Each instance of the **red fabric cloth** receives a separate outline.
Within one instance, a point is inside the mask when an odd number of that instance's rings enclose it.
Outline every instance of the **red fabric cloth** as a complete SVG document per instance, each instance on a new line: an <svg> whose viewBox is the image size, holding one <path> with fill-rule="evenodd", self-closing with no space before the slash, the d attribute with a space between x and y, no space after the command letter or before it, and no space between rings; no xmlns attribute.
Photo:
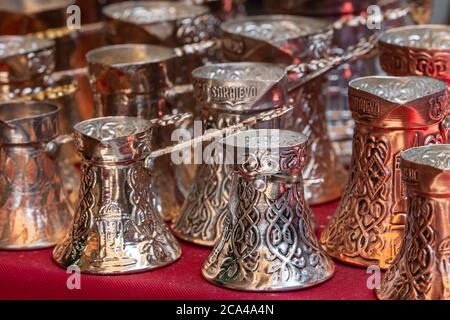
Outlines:
<svg viewBox="0 0 450 320"><path fill-rule="evenodd" d="M176 300L217 299L257 300L264 299L374 299L373 291L368 289L366 285L368 275L364 269L349 266L336 262L336 273L332 279L318 286L304 290L282 293L259 293L241 292L221 288L204 281L200 271L203 263L207 257L210 249L182 243L183 255L180 260L167 267L143 273L119 276L103 276L81 275L81 290L68 290L66 283L70 274L52 262L50 249L34 251L0 251L0 299L172 299ZM333 202L328 204L312 207L318 219L320 233L339 203Z"/></svg>

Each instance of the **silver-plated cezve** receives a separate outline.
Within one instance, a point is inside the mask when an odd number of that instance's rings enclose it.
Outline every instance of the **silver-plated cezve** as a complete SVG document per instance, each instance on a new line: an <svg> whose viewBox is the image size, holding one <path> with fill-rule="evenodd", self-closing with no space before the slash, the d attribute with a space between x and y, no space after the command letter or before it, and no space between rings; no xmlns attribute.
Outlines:
<svg viewBox="0 0 450 320"><path fill-rule="evenodd" d="M285 130L269 130L261 129L246 131L227 137L221 141L227 164L231 166L233 182L221 240L217 243L202 269L203 276L208 280L218 285L233 289L255 291L280 291L306 288L324 282L334 275L334 263L321 247L315 235L311 219L312 215L304 197L301 168L307 157L308 150L307 139L303 134Z"/></svg>
<svg viewBox="0 0 450 320"><path fill-rule="evenodd" d="M288 80L285 69L272 64L256 63L227 63L223 64L216 64L198 68L193 72L194 84L194 93L198 104L202 109L204 125L204 129L221 129L268 110L272 110L288 104L288 97L286 92ZM224 220L226 216L231 188L231 172L228 165L217 163L207 163L204 155L202 161L197 170L193 186L182 207L181 212L172 227L176 235L184 240L207 246L213 246L221 237ZM259 123L257 128L277 128L280 124L280 119Z"/></svg>
<svg viewBox="0 0 450 320"><path fill-rule="evenodd" d="M27 36L0 36L0 101L32 100L34 95L35 100L48 100L60 107L59 118L60 124L59 129L62 134L71 134L72 126L79 121L79 113L74 97L76 90L75 84L62 82L54 83L49 80L55 68L55 42L51 40L40 39ZM58 161L65 188L71 193L79 187L79 176L74 167L77 158L74 145L71 143L64 146Z"/></svg>
<svg viewBox="0 0 450 320"><path fill-rule="evenodd" d="M66 238L54 249L53 256L55 261L64 267L77 265L82 272L101 274L129 273L153 269L170 264L181 256L181 248L156 211L152 202L151 185L153 161L150 156L152 145L152 122L142 119L127 117L101 117L79 123L74 127L75 143L82 159L81 178L82 183L79 195L78 207L76 211L73 225Z"/></svg>
<svg viewBox="0 0 450 320"><path fill-rule="evenodd" d="M177 113L181 111L174 106L172 98L182 91L181 89L192 91L191 86L180 87L174 85L176 75L177 55L173 49L158 46L139 44L124 44L104 47L90 51L86 56L88 62L90 83L94 93L95 109L96 116L132 116L147 119L155 119L168 114ZM169 155L156 159L153 190L156 196L155 205L157 211L162 215L165 220L170 220L177 215L184 198L175 175L175 167L172 162ZM170 144L171 131L166 128L156 128L153 142L156 147L166 146Z"/></svg>
<svg viewBox="0 0 450 320"><path fill-rule="evenodd" d="M35 102L23 103L6 103L0 104L0 249L35 249L53 246L64 237L70 225L73 212L64 190L55 156L61 141L59 134L59 108L54 104Z"/></svg>
<svg viewBox="0 0 450 320"><path fill-rule="evenodd" d="M302 17L283 15L268 15L239 18L225 22L221 26L223 33L222 39L225 58L230 61L252 61L278 63L285 65L296 64L309 61L326 56L330 50L333 33L330 24L320 20ZM323 77L318 77L304 87L290 92L291 97L294 101L295 108L291 116L283 118L282 128L301 132L308 136L308 142L312 151L311 155L304 167L305 191L307 201L311 204L321 203L338 198L342 193L343 189L342 182L345 178L345 171L340 162L331 143L327 130L324 97L322 93Z"/></svg>

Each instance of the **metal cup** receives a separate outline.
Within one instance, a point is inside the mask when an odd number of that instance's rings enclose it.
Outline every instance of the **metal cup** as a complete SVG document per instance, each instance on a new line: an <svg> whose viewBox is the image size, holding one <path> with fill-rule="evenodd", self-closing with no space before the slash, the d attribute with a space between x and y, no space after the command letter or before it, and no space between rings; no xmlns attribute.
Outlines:
<svg viewBox="0 0 450 320"><path fill-rule="evenodd" d="M54 71L55 63L55 45L54 41L21 36L0 36L0 99L9 99L17 91L27 87L33 87L43 85L46 77Z"/></svg>
<svg viewBox="0 0 450 320"><path fill-rule="evenodd" d="M374 76L356 79L349 83L349 103L356 126L353 138L352 171L339 207L321 236L321 242L328 253L333 257L350 264L361 266L379 265L382 269L388 268L399 251L403 239L406 219L406 198L405 187L401 180L400 161L400 153L406 149L417 146L440 143L444 142L446 133L443 127L443 121L447 112L447 84L439 80L423 77L393 77Z"/></svg>
<svg viewBox="0 0 450 320"><path fill-rule="evenodd" d="M128 273L152 269L170 264L181 256L181 248L157 213L152 203L151 184L153 162L149 157L152 146L152 124L146 120L129 117L105 117L85 121L77 124L74 128L75 141L82 160L82 182L79 194L79 200L72 228L65 239L54 250L53 257L57 263L65 267L77 265L82 272L104 274Z"/></svg>
<svg viewBox="0 0 450 320"><path fill-rule="evenodd" d="M204 130L222 129L268 111L276 109L288 104L286 91L288 79L285 69L273 64L257 63L226 63L200 67L193 72L195 97L202 109ZM194 183L172 227L176 235L184 240L206 246L213 246L221 238L223 223L228 206L231 184L231 174L229 166L211 161L208 151L211 145L207 145L200 157L201 163L197 168ZM259 123L253 127L262 128L279 128L282 117L272 120Z"/></svg>
<svg viewBox="0 0 450 320"><path fill-rule="evenodd" d="M421 76L426 76L441 79L445 81L450 85L450 26L446 25L421 25L417 26L410 26L388 29L382 36L379 41L379 48L380 64L384 71L391 75L400 76L414 75Z"/></svg>
<svg viewBox="0 0 450 320"><path fill-rule="evenodd" d="M450 176L450 145L433 145L405 150L401 155L401 164L402 175L406 185L408 200L408 209L405 236L400 252L392 265L385 274L380 288L375 291L379 299L400 300L446 300L450 299L450 204L449 200L450 190L448 183Z"/></svg>
<svg viewBox="0 0 450 320"><path fill-rule="evenodd" d="M79 111L74 100L76 89L75 84L66 81L57 83L50 83L49 78L55 67L55 45L54 41L25 36L0 36L0 101L32 100L47 101L60 106L59 119L59 129L62 134L71 134L73 125L79 121ZM72 197L72 192L79 187L79 175L76 171L74 165L78 160L73 143L69 143L64 146L58 161L65 188Z"/></svg>
<svg viewBox="0 0 450 320"><path fill-rule="evenodd" d="M282 15L246 17L228 21L222 24L224 51L225 58L232 61L249 61L272 62L286 65L309 61L315 58L323 57L331 47L332 32L328 23L320 20L302 17ZM306 199L311 204L323 203L337 198L341 195L343 190L342 181L345 177L345 171L337 157L328 134L325 110L325 101L322 92L324 77L320 77L307 85L291 93L291 97L294 101L295 108L291 115L283 118L282 128L297 131L306 135L312 152L304 168L305 188Z"/></svg>
<svg viewBox="0 0 450 320"><path fill-rule="evenodd" d="M0 104L0 234L0 249L35 249L53 246L62 239L70 226L73 213L64 191L55 154L60 143L58 114L60 109L55 105L35 102L17 103Z"/></svg>
<svg viewBox="0 0 450 320"><path fill-rule="evenodd" d="M0 34L5 35L22 35L40 32L56 28L61 28L67 26L67 8L75 3L75 0L49 0L45 1L35 0L3 0L0 5ZM55 57L55 68L58 70L65 70L71 68L71 61L74 57L73 53L76 48L76 38L74 33L69 34L67 33L62 35L55 37L56 48Z"/></svg>
<svg viewBox="0 0 450 320"><path fill-rule="evenodd" d="M286 73L284 69L275 65L258 63L231 63L227 64L217 64L198 68L193 72L194 84L194 93L198 104L202 109L204 130L221 129L250 117L286 104ZM212 246L221 238L223 223L229 200L231 178L228 166L215 163L207 163L202 153L201 163L197 168L194 183L172 227L175 234L183 240L206 246ZM279 120L261 124L267 127L279 127Z"/></svg>
<svg viewBox="0 0 450 320"><path fill-rule="evenodd" d="M106 27L107 39L110 44L135 43L142 43L165 46L173 48L217 38L220 20L210 13L207 7L180 2L166 1L129 1L105 6L102 11L106 19ZM205 59L214 59L215 54L210 50L201 54L197 53L186 55L178 66L177 76L181 79L176 84L190 83L190 74L193 69L202 65Z"/></svg>
<svg viewBox="0 0 450 320"><path fill-rule="evenodd" d="M90 51L86 56L89 66L90 83L94 93L95 109L95 116L133 116L146 119L154 119L167 114L178 113L183 111L172 104L172 95L177 93L178 87L174 86L176 62L176 55L173 49L158 46L128 44L108 46ZM165 220L171 220L179 211L184 199L175 171L175 167L172 163L169 155L157 159L155 163L154 190L156 197L156 208ZM171 132L166 128L157 128L153 140L155 147L159 147L170 144Z"/></svg>
<svg viewBox="0 0 450 320"><path fill-rule="evenodd" d="M302 134L285 130L270 130L260 129L240 132L222 140L226 163L232 166L232 184L223 235L204 264L202 272L205 279L223 287L241 290L258 291L279 291L301 289L322 283L334 275L334 264L321 247L314 233L309 205L305 202L301 170L307 157L308 149L307 138Z"/></svg>
<svg viewBox="0 0 450 320"><path fill-rule="evenodd" d="M392 19L392 14L389 18L389 22L385 20L380 23L380 28L369 28L376 19L369 20L364 24L358 22L349 24L335 22L350 20L361 15L360 21L364 21L368 14L377 14L377 9L382 13L392 9L406 10L405 1L401 0L313 0L294 0L288 1L264 0L268 12L275 14L289 14L316 17L333 23L333 45L339 48L345 48L356 44L362 38L388 27L394 27L408 23L402 18ZM354 124L348 108L348 102L347 89L349 81L364 76L380 74L380 69L373 53L370 57L366 57L350 64L345 64L336 69L329 72L327 76L327 82L322 89L326 98L326 109L329 135L338 156L343 164L348 167L350 163L352 139Z"/></svg>

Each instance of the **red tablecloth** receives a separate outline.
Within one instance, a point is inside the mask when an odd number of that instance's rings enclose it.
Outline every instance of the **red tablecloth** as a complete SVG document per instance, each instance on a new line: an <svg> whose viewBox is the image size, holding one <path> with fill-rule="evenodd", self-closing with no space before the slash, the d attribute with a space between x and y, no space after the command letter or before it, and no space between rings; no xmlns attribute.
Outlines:
<svg viewBox="0 0 450 320"><path fill-rule="evenodd" d="M170 266L149 272L120 276L103 276L81 275L81 289L69 290L66 284L69 274L51 261L51 250L25 251L16 252L0 251L0 299L193 299L243 299L247 300L262 299L375 299L373 291L368 289L366 284L368 276L366 270L345 265L336 262L336 273L332 279L316 287L298 291L283 293L249 293L230 290L217 287L203 280L200 270L203 263L207 257L209 249L182 243L183 255L181 259ZM337 201L324 205L313 207L318 219L320 232L337 206Z"/></svg>

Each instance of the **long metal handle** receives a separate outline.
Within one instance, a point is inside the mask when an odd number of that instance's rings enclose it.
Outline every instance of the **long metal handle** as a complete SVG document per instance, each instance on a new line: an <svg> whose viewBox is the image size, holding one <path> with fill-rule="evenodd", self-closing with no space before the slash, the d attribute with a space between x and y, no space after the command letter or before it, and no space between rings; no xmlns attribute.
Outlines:
<svg viewBox="0 0 450 320"><path fill-rule="evenodd" d="M182 114L172 115L166 115L160 118L158 118L150 120L153 126L159 127L163 127L171 125L175 125L180 123L192 117L192 114L188 113L180 113Z"/></svg>
<svg viewBox="0 0 450 320"><path fill-rule="evenodd" d="M293 105L288 105L283 107L272 110L265 112L263 112L256 116L248 118L238 123L216 131L207 133L203 135L181 143L161 149L153 151L148 158L155 158L163 156L195 145L204 141L208 141L213 140L217 138L232 134L242 129L251 127L257 123L274 119L280 117L293 109Z"/></svg>
<svg viewBox="0 0 450 320"><path fill-rule="evenodd" d="M69 143L74 141L74 139L72 135L68 134L62 134L64 135L60 135L46 144L45 146L45 150L51 157L56 158L60 149L64 144Z"/></svg>
<svg viewBox="0 0 450 320"><path fill-rule="evenodd" d="M379 35L375 34L368 38L362 38L355 46L351 46L346 49L343 54L342 54L321 59L315 59L309 62L296 65L287 66L287 71L290 75L291 81L288 88L288 91L292 92L310 81L343 64L354 61L366 55L376 48Z"/></svg>

